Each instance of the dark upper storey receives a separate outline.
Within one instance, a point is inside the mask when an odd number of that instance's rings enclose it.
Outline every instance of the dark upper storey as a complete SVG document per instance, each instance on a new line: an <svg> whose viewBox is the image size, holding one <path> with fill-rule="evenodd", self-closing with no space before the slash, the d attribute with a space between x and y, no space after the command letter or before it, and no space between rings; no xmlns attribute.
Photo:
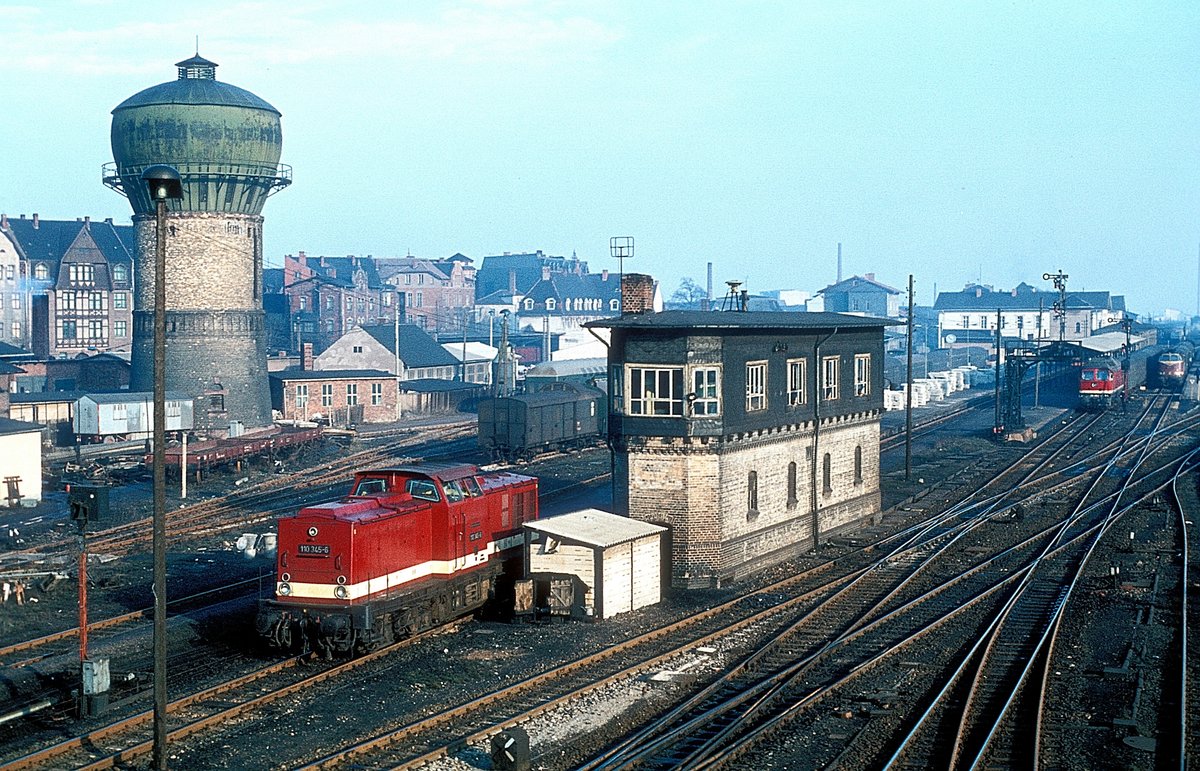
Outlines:
<svg viewBox="0 0 1200 771"><path fill-rule="evenodd" d="M609 354L610 432L626 436L718 436L883 410L883 332L888 320L830 313L663 311L588 322L587 327L612 329Z"/></svg>

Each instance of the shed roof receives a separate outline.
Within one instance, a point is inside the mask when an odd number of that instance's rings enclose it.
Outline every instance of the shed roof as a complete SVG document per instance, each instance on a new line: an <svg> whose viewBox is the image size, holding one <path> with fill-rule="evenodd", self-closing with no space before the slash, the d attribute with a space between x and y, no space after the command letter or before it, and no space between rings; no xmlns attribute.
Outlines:
<svg viewBox="0 0 1200 771"><path fill-rule="evenodd" d="M401 390L406 391L424 393L456 392L488 389L487 384L432 378L420 378L409 380L402 380L400 384Z"/></svg>
<svg viewBox="0 0 1200 771"><path fill-rule="evenodd" d="M269 377L282 381L301 381L379 379L395 380L396 375L386 371L373 369L354 369L306 370L290 369L269 373Z"/></svg>
<svg viewBox="0 0 1200 771"><path fill-rule="evenodd" d="M1105 354L1119 352L1126 343L1126 335L1122 332L1108 332L1090 336L1080 341L1080 346L1088 350L1094 351ZM1145 338L1137 335L1131 335L1128 339L1132 348L1136 348L1145 342Z"/></svg>
<svg viewBox="0 0 1200 771"><path fill-rule="evenodd" d="M0 435L12 435L39 432L45 427L39 424L14 420L7 418L0 417Z"/></svg>
<svg viewBox="0 0 1200 771"><path fill-rule="evenodd" d="M98 393L89 393L79 398L86 398L98 404L107 403L153 402L154 396L153 392L136 392L120 391L122 392ZM188 402L192 401L192 397L182 392L174 391L167 391L164 398L168 401L179 401Z"/></svg>
<svg viewBox="0 0 1200 771"><path fill-rule="evenodd" d="M595 509L584 509L527 523L523 526L529 530L594 546L606 548L666 531L664 527Z"/></svg>

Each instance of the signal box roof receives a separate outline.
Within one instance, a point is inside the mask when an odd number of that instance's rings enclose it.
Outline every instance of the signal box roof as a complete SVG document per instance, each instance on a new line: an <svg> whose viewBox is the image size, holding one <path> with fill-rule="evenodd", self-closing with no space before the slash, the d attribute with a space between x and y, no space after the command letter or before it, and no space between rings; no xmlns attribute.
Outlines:
<svg viewBox="0 0 1200 771"><path fill-rule="evenodd" d="M655 313L631 314L589 322L583 326L592 328L635 329L685 329L712 330L762 329L792 329L796 330L842 328L879 328L900 323L887 319L828 312L716 311L699 311L678 310Z"/></svg>

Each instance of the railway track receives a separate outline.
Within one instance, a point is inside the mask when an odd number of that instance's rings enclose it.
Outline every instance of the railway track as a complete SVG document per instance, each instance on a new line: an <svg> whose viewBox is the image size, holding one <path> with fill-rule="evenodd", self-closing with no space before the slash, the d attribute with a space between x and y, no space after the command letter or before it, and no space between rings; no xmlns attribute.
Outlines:
<svg viewBox="0 0 1200 771"><path fill-rule="evenodd" d="M693 655L697 647L767 624L758 618L747 626L715 631L674 627L669 634L676 638L673 648L649 655L618 645L608 655L637 662L604 675L591 671L596 663L590 658L568 668L550 672L375 737L314 761L310 768L331 768L360 763L376 766L415 766L446 755L464 744L480 740L503 727L520 723L618 680L631 678L668 660ZM770 661L794 660L796 648L820 646L810 637L864 625L869 615L854 620L854 608L863 614L885 612L889 619L901 618L931 598L904 598L896 586L907 581L916 586L920 560L914 556L921 547L954 551L956 533L973 529L985 522L1000 508L1001 495L982 496L977 515L963 520L963 510L922 523L889 538L882 538L878 548L851 551L824 565L820 574L806 575L798 584L774 585L743 599L754 602L756 597L772 596L774 605L801 619L808 642L790 643L780 648L784 653L760 653L736 668L750 673L772 668ZM1007 471L1024 476L1059 457L1069 445L1065 438L1059 447L1036 447ZM777 595L799 590L801 585L814 594L795 594L811 604L799 608ZM1095 421L1095 417L1077 421L1073 434L1082 438ZM969 571L977 575L997 568L997 562L982 562ZM859 600L848 602L844 591L858 583ZM1052 536L1053 531L1044 531L1032 542L1039 543ZM769 625L786 628L790 624L780 618ZM674 767L679 757L669 757L662 765ZM747 690L742 684L728 690L741 695ZM629 745L645 746L645 737L637 737ZM890 581L881 574L890 570L897 571ZM823 608L826 613L819 619L811 618ZM905 579L902 563L911 566ZM525 704L535 694L533 707ZM663 727L662 717L654 725Z"/></svg>
<svg viewBox="0 0 1200 771"><path fill-rule="evenodd" d="M166 707L174 726L168 733L168 741L174 743L232 723L248 713L301 692L325 681L344 676L355 670L368 666L422 640L457 628L463 622L457 621L422 633L362 656L335 664L319 664L306 655L286 658L257 669L252 672L172 701ZM123 766L149 754L153 747L152 739L144 738L152 727L153 712L146 710L70 737L47 747L5 761L1 767L6 770L75 768L80 769L101 769Z"/></svg>

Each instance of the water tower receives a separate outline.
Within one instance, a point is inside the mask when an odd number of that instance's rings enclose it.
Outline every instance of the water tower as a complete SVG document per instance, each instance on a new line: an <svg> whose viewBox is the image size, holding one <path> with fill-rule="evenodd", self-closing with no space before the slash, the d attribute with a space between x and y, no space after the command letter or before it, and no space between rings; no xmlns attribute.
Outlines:
<svg viewBox="0 0 1200 771"><path fill-rule="evenodd" d="M132 207L137 244L131 390L150 391L153 387L153 348L154 258L156 238L155 206L140 175L148 167L159 163L175 167L182 177L183 197L167 214L166 253L166 388L195 397L195 427L219 434L238 423L247 428L271 424L271 406L267 373L262 289L262 210L268 196L291 183L290 167L279 164L282 136L279 111L255 94L215 79L216 64L197 55L177 64L179 78L140 91L112 110L111 142L114 162L104 167L104 183L126 196Z"/></svg>

